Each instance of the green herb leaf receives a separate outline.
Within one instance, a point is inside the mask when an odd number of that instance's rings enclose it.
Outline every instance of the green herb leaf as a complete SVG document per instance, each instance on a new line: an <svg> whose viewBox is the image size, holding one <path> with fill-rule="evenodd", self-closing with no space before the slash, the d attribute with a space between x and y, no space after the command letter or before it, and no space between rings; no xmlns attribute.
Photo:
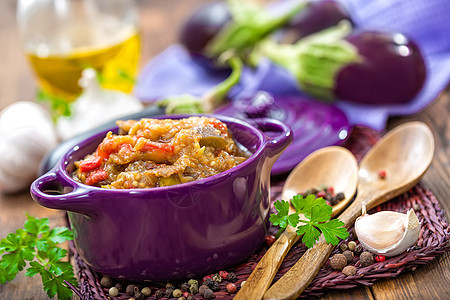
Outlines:
<svg viewBox="0 0 450 300"><path fill-rule="evenodd" d="M341 227L345 224L341 221L337 219L333 219L328 222L324 223L321 223L316 225L322 232L327 243L331 243L332 245L336 245L340 242L338 238L345 239L349 236L349 234L347 230L343 227Z"/></svg>
<svg viewBox="0 0 450 300"><path fill-rule="evenodd" d="M27 215L27 220L24 225L24 229L19 229L14 233L8 234L6 238L0 240L0 254L2 254L0 261L0 284L13 280L17 273L25 267L27 262L30 262L25 275L30 277L40 274L42 279L44 289L50 298L57 294L58 299L70 299L72 295L72 291L64 284L64 279L77 287L77 282L74 275L72 265L69 263L61 260L67 256L67 250L58 247L57 244L74 238L71 231L63 227L58 227L49 231L49 222L47 218L40 219Z"/></svg>
<svg viewBox="0 0 450 300"><path fill-rule="evenodd" d="M339 238L344 239L350 235L343 226L345 224L337 219L330 220L332 212L332 208L322 197L318 198L314 195L311 194L305 197L299 194L295 196L290 200L297 212L289 215L289 202L283 200L277 201L273 204L278 213L271 215L269 219L272 224L281 228L285 228L288 224L297 229L296 231L298 235L303 235L302 242L309 248L311 248L319 238L322 232L326 241L334 245L338 245ZM300 220L299 213L304 215L307 220ZM298 225L301 223L305 223L302 225Z"/></svg>

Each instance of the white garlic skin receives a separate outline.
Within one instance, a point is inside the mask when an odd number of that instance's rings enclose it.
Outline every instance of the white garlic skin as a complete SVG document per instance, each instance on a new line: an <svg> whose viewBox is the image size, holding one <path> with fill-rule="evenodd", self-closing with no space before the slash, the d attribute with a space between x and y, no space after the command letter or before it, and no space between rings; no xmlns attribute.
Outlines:
<svg viewBox="0 0 450 300"><path fill-rule="evenodd" d="M48 113L41 106L36 103L28 101L20 101L10 105L1 111L0 118L0 191L6 193L13 193L25 189L37 176L39 165L45 154L57 145L57 138L52 121Z"/></svg>
<svg viewBox="0 0 450 300"><path fill-rule="evenodd" d="M420 231L420 223L412 208L407 214L390 211L382 211L371 215L363 213L355 222L355 232L361 245L369 251L378 255L383 255L387 257L391 257L401 254L416 243L419 237ZM366 210L363 207L363 212Z"/></svg>

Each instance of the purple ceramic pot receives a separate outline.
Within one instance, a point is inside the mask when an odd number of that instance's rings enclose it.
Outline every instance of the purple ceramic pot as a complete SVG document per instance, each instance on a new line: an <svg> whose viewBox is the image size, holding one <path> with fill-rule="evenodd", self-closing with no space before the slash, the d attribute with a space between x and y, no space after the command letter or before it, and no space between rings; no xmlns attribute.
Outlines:
<svg viewBox="0 0 450 300"><path fill-rule="evenodd" d="M292 135L289 127L278 121L270 119L252 120L254 126L234 118L211 115L227 124L235 139L254 154L241 164L227 171L205 179L173 186L144 189L131 189L119 190L98 188L75 182L70 175L74 168L74 162L93 152L109 130L91 136L67 152L53 169L36 180L31 187L31 193L34 200L45 207L66 210L75 236L75 243L80 255L91 268L105 275L117 278L158 281L182 279L213 272L237 263L254 252L264 239L267 222L269 216L270 172L275 161L292 141ZM179 118L188 116L165 116L165 118Z"/></svg>

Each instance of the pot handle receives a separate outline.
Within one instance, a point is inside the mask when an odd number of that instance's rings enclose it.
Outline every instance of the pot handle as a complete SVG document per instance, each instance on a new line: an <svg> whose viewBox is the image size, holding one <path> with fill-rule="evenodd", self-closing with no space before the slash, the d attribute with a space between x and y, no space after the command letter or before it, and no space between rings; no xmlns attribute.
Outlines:
<svg viewBox="0 0 450 300"><path fill-rule="evenodd" d="M266 142L265 146L269 157L273 157L275 162L282 153L293 141L293 137L292 132L289 126L282 122L274 119L268 118L258 118L254 119L249 122L262 131L266 137Z"/></svg>
<svg viewBox="0 0 450 300"><path fill-rule="evenodd" d="M58 170L52 170L35 180L31 185L30 192L33 199L39 204L45 207L55 209L65 210L83 214L90 217L94 216L96 211L94 208L93 201L88 194L88 190L80 185L75 185L59 174Z"/></svg>

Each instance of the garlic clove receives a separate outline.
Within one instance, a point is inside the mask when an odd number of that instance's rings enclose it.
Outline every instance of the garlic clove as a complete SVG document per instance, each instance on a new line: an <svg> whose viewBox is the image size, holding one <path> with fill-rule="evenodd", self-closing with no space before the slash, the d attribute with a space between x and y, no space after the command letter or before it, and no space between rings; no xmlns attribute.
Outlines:
<svg viewBox="0 0 450 300"><path fill-rule="evenodd" d="M355 232L361 244L369 251L379 255L383 255L389 257L403 253L407 249L416 243L419 237L420 229L420 222L412 209L405 214L389 211L383 211L370 215L364 213L355 221ZM365 211L365 207L363 207L363 212Z"/></svg>

